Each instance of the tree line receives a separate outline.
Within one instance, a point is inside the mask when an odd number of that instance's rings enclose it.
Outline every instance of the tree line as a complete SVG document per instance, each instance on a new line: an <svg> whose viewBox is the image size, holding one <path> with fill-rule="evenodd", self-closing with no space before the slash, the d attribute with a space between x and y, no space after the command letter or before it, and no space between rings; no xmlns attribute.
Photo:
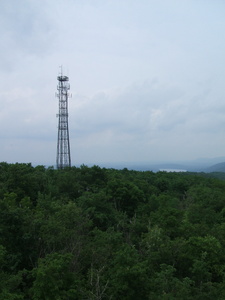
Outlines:
<svg viewBox="0 0 225 300"><path fill-rule="evenodd" d="M108 169L96 166L88 167L84 165L56 171L53 167L38 166L34 167L30 164L10 164L3 162L0 165L0 299L15 300L19 299L50 300L98 299L125 300L171 300L175 299L190 300L225 299L225 181L217 174L173 173Z"/></svg>

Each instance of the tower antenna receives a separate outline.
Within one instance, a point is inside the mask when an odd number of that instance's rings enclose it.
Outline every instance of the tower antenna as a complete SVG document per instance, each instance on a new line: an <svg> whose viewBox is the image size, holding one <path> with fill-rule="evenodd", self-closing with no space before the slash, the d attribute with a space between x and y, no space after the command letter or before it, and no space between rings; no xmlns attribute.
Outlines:
<svg viewBox="0 0 225 300"><path fill-rule="evenodd" d="M69 81L68 83L69 79L68 77L63 75L62 65L61 67L60 65L61 72L59 76L57 77L58 83L57 89L58 91L57 96L59 100L59 113L57 114L58 120L58 131L57 152L56 163L57 169L62 169L66 167L71 167L70 145L69 138L68 115L68 99L70 96L69 92L68 92L70 88Z"/></svg>

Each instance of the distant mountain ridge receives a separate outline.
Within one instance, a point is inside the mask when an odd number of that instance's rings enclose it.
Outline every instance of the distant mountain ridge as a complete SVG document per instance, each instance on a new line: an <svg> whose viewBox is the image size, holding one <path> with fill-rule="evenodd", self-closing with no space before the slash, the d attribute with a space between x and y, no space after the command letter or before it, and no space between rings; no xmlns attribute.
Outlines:
<svg viewBox="0 0 225 300"><path fill-rule="evenodd" d="M221 163L216 164L209 167L205 169L205 172L209 173L212 172L225 172L225 162L221 162Z"/></svg>
<svg viewBox="0 0 225 300"><path fill-rule="evenodd" d="M225 172L225 157L221 157L219 158L203 158L191 161L173 162L129 162L107 163L103 163L97 164L101 167L120 169L126 168L130 170L143 171L151 171L156 172L164 170L182 171L195 172L203 172L207 173L214 172Z"/></svg>

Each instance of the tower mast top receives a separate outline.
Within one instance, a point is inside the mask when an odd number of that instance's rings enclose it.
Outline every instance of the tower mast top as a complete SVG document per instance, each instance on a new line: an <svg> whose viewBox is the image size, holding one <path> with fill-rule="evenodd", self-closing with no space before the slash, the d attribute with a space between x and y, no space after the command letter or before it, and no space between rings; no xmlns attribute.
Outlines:
<svg viewBox="0 0 225 300"><path fill-rule="evenodd" d="M58 81L62 82L63 81L69 81L69 80L68 76L63 76L63 68L61 64L60 68L60 72L58 73L60 73L58 77L57 76Z"/></svg>

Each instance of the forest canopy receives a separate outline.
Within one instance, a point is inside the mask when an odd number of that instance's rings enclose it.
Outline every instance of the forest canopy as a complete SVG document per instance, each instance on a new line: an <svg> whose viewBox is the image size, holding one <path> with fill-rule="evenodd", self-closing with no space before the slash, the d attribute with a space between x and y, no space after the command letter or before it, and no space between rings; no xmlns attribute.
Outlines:
<svg viewBox="0 0 225 300"><path fill-rule="evenodd" d="M53 167L38 166L34 167L30 164L10 164L2 162L0 168L0 299L12 300L23 299L46 300L103 299L120 300L143 300L147 299L160 300L225 299L225 182L219 174L173 173L108 169L96 166L88 167L84 165L56 171Z"/></svg>

